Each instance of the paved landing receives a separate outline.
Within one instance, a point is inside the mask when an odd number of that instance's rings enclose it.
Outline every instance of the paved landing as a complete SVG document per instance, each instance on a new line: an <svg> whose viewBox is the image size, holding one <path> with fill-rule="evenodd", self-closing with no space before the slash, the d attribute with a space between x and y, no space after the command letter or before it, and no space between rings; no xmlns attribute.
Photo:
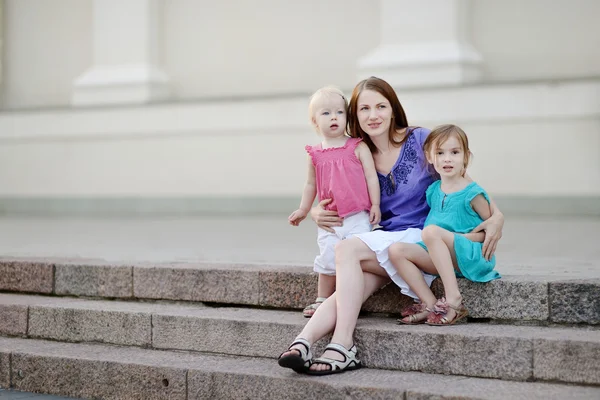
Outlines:
<svg viewBox="0 0 600 400"><path fill-rule="evenodd" d="M300 227L293 227L287 224L286 215L242 217L134 218L77 219L57 218L0 218L0 255L4 257L24 257L28 258L47 257L99 259L110 261L190 262L204 261L310 265L317 251L316 240L316 227L312 221L304 221ZM501 273L576 278L600 278L600 218L537 218L507 217L503 238L497 251L498 268Z"/></svg>

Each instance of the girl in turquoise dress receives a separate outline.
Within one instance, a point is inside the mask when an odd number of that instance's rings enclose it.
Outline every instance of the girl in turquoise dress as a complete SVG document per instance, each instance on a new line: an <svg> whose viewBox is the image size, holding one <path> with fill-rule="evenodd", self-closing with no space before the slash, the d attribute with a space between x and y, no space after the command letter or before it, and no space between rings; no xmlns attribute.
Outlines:
<svg viewBox="0 0 600 400"><path fill-rule="evenodd" d="M422 241L415 244L399 243L390 248L390 257L398 273L418 296L421 302L403 311L403 318L398 321L405 324L426 323L430 325L450 325L466 317L469 311L462 305L462 297L458 288L457 277L463 277L475 282L487 282L501 277L495 269L495 255L488 260L482 254L482 243L485 236L484 232L471 233L477 226L491 215L490 200L485 190L466 175L466 169L471 155L466 134L459 127L452 125L443 125L433 130L422 145L428 161L441 177L429 186L426 192L426 199L430 209L422 234ZM445 291L445 298L437 300L424 280L421 271L441 277Z"/></svg>

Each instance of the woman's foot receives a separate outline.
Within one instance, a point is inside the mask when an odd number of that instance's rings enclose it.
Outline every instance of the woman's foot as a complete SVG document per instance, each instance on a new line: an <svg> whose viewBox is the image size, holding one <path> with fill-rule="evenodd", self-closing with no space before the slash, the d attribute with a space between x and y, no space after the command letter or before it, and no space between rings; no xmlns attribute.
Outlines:
<svg viewBox="0 0 600 400"><path fill-rule="evenodd" d="M318 358L330 359L342 362L344 361L344 356L337 351L333 350L328 350L326 349L322 355ZM327 371L331 370L331 365L326 363L321 363L315 360L310 367L309 371L317 372ZM351 343L350 347L354 346Z"/></svg>
<svg viewBox="0 0 600 400"><path fill-rule="evenodd" d="M279 357L278 362L279 365L286 368L290 368L299 373L307 371L312 362L312 354L310 350L310 343L305 339L301 338L297 338L290 346L287 351L283 352Z"/></svg>
<svg viewBox="0 0 600 400"><path fill-rule="evenodd" d="M352 345L349 349L342 345L335 343L330 343L321 357L317 358L312 364L306 373L312 375L326 375L343 372L351 370L362 368L362 362L356 358L357 353L357 349L355 345Z"/></svg>

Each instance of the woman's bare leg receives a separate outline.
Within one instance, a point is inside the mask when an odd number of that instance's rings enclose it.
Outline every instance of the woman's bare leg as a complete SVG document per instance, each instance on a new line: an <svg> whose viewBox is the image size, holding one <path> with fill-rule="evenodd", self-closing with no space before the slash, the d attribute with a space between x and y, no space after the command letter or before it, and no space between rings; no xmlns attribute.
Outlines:
<svg viewBox="0 0 600 400"><path fill-rule="evenodd" d="M318 307L314 314L297 337L305 339L312 344L333 331L336 325L337 313L337 293L334 293ZM363 302L375 292L389 282L389 278L365 272L365 285L363 295ZM295 345L291 349L303 347L302 345Z"/></svg>
<svg viewBox="0 0 600 400"><path fill-rule="evenodd" d="M364 242L357 238L350 238L339 243L336 248L336 311L334 323L335 328L331 342L340 344L349 349L353 343L353 335L362 303L390 279L384 269L379 266L375 254ZM343 356L337 352L327 350L322 356L343 361ZM316 363L311 366L310 370L317 370L330 369L329 365Z"/></svg>

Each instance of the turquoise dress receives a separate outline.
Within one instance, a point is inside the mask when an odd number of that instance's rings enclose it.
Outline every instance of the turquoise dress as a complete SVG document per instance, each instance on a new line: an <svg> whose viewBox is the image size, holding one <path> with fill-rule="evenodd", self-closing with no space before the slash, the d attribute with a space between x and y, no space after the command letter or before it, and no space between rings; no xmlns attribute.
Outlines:
<svg viewBox="0 0 600 400"><path fill-rule="evenodd" d="M482 242L473 242L458 233L469 233L483 221L479 215L472 209L471 202L478 194L482 194L489 203L490 199L484 189L474 182L470 183L465 189L454 193L446 194L441 190L441 180L437 180L429 186L426 192L426 199L431 209L425 222L424 226L435 225L454 233L454 248L460 272L456 271L456 276L463 277L475 282L487 282L501 277L499 273L494 270L496 260L494 255L489 262L482 256ZM426 245L422 242L417 242L420 246L427 250Z"/></svg>

